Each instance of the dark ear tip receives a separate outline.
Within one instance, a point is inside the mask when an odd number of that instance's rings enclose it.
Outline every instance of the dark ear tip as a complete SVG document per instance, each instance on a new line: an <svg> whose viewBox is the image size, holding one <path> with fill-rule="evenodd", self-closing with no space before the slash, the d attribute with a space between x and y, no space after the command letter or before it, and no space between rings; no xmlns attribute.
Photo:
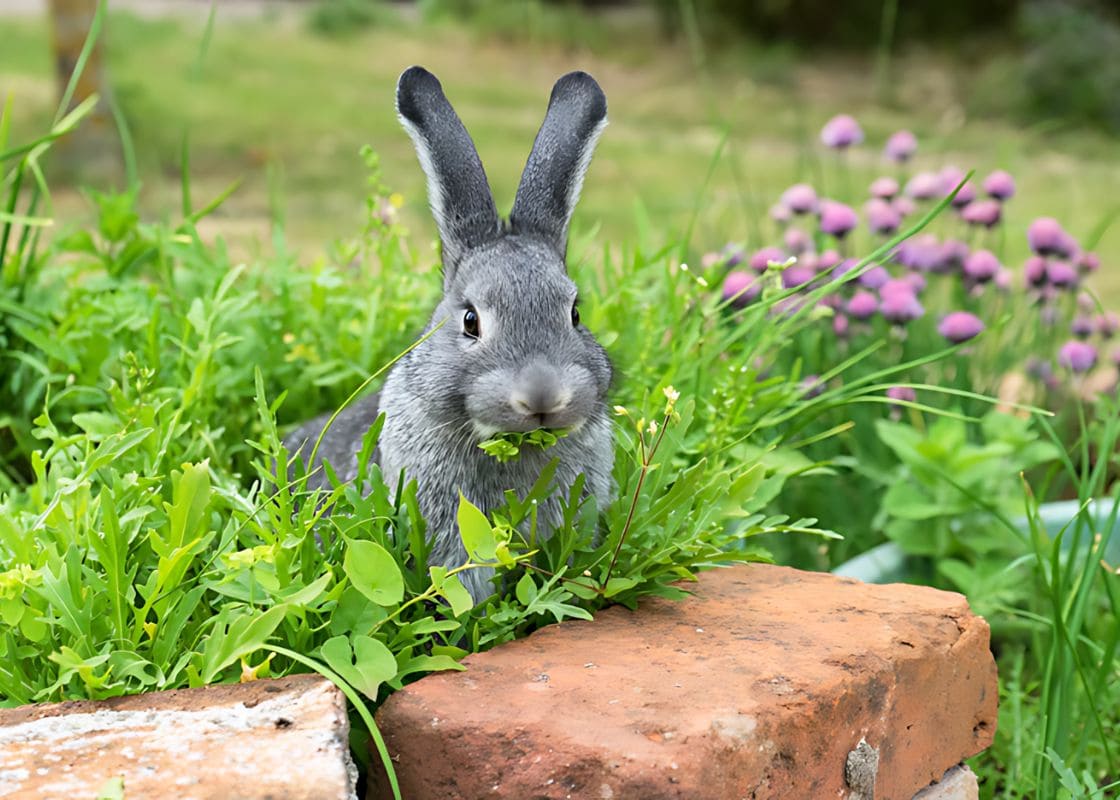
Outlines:
<svg viewBox="0 0 1120 800"><path fill-rule="evenodd" d="M398 112L406 118L413 121L417 119L419 111L418 106L420 98L424 95L442 95L442 88L440 82L433 74L420 66L412 66L405 70L398 80L396 95L396 101Z"/></svg>
<svg viewBox="0 0 1120 800"><path fill-rule="evenodd" d="M575 71L562 76L556 83L552 91L551 102L574 100L584 104L592 116L596 118L606 117L607 109L606 97L596 80L586 72L580 71Z"/></svg>

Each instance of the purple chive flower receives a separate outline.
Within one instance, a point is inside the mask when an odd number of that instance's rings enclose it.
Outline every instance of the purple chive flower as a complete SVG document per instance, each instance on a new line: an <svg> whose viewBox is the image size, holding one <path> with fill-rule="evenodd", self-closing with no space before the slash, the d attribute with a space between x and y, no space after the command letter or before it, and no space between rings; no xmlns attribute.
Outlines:
<svg viewBox="0 0 1120 800"><path fill-rule="evenodd" d="M1056 255L1062 257L1068 257L1068 236L1058 221L1049 217L1039 217L1030 223L1027 234L1029 246L1037 255Z"/></svg>
<svg viewBox="0 0 1120 800"><path fill-rule="evenodd" d="M804 266L800 264L795 264L783 270L781 274L782 284L784 288L789 289L800 287L812 281L815 276L815 271L810 267Z"/></svg>
<svg viewBox="0 0 1120 800"><path fill-rule="evenodd" d="M842 309L844 305L844 299L840 294L834 293L822 297L818 302L818 306L837 311Z"/></svg>
<svg viewBox="0 0 1120 800"><path fill-rule="evenodd" d="M858 259L850 258L841 261L834 269L831 278L839 278L846 275L857 267L859 263Z"/></svg>
<svg viewBox="0 0 1120 800"><path fill-rule="evenodd" d="M1094 323L1091 318L1083 315L1079 315L1072 320L1070 328L1073 335L1079 339L1087 339L1094 331Z"/></svg>
<svg viewBox="0 0 1120 800"><path fill-rule="evenodd" d="M1098 354L1096 348L1085 342L1070 340L1059 349L1058 356L1058 363L1073 372L1078 373L1083 373L1092 369L1097 364Z"/></svg>
<svg viewBox="0 0 1120 800"><path fill-rule="evenodd" d="M1027 285L1033 288L1040 288L1046 284L1047 276L1047 263L1045 258L1036 255L1028 258L1024 265L1024 274Z"/></svg>
<svg viewBox="0 0 1120 800"><path fill-rule="evenodd" d="M898 195L890 202L902 219L914 213L916 209L916 205L911 198L904 195Z"/></svg>
<svg viewBox="0 0 1120 800"><path fill-rule="evenodd" d="M900 326L923 315L924 310L914 294L902 292L894 292L883 298L879 310L881 314L887 321Z"/></svg>
<svg viewBox="0 0 1120 800"><path fill-rule="evenodd" d="M1067 262L1063 261L1049 261L1046 267L1046 277L1051 286L1061 289L1070 289L1075 287L1078 283L1080 276L1077 270Z"/></svg>
<svg viewBox="0 0 1120 800"><path fill-rule="evenodd" d="M733 271L726 276L722 288L722 296L724 301L730 300L732 305L736 307L743 307L758 297L761 292L761 284L754 275L744 271Z"/></svg>
<svg viewBox="0 0 1120 800"><path fill-rule="evenodd" d="M869 191L872 196L885 200L891 200L899 193L900 189L898 181L891 177L887 176L876 178L869 187Z"/></svg>
<svg viewBox="0 0 1120 800"><path fill-rule="evenodd" d="M749 260L749 264L750 268L759 273L764 272L768 269L769 263L773 262L781 264L787 260L787 257L781 249L771 246L762 248L753 254Z"/></svg>
<svg viewBox="0 0 1120 800"><path fill-rule="evenodd" d="M860 285L866 288L875 290L880 288L891 280L890 273L882 266L877 265L872 267L859 276L857 280Z"/></svg>
<svg viewBox="0 0 1120 800"><path fill-rule="evenodd" d="M900 163L908 161L916 152L918 145L915 135L908 130L899 130L889 137L884 148L884 154L887 159Z"/></svg>
<svg viewBox="0 0 1120 800"><path fill-rule="evenodd" d="M1082 274L1087 274L1095 272L1099 269L1100 263L1099 257L1096 253L1088 251L1083 251L1078 256L1076 260L1077 267Z"/></svg>
<svg viewBox="0 0 1120 800"><path fill-rule="evenodd" d="M895 386L887 389L886 393L886 397L895 402L889 403L890 415L895 420L900 419L905 406L901 403L912 403L916 402L916 394L913 388L909 387Z"/></svg>
<svg viewBox="0 0 1120 800"><path fill-rule="evenodd" d="M795 214L804 214L816 212L818 205L818 197L814 188L810 184L800 183L787 188L781 197L781 204Z"/></svg>
<svg viewBox="0 0 1120 800"><path fill-rule="evenodd" d="M804 377L800 383L800 388L804 397L810 399L820 396L826 388L819 375L812 374Z"/></svg>
<svg viewBox="0 0 1120 800"><path fill-rule="evenodd" d="M802 310L807 304L806 300L803 296L795 295L784 298L776 302L771 308L771 315L777 317L786 317L791 316Z"/></svg>
<svg viewBox="0 0 1120 800"><path fill-rule="evenodd" d="M858 225L858 218L855 211L845 204L829 200L823 200L820 204L820 230L841 240L853 229Z"/></svg>
<svg viewBox="0 0 1120 800"><path fill-rule="evenodd" d="M822 143L829 148L842 150L863 142L863 132L857 121L849 115L841 114L832 118L823 126L820 136Z"/></svg>
<svg viewBox="0 0 1120 800"><path fill-rule="evenodd" d="M813 244L811 237L805 232L797 228L788 228L783 236L783 240L786 251L794 255L799 255L811 249Z"/></svg>
<svg viewBox="0 0 1120 800"><path fill-rule="evenodd" d="M777 203L770 207L769 214L771 219L780 224L785 224L792 218L792 214L791 210L781 203Z"/></svg>
<svg viewBox="0 0 1120 800"><path fill-rule="evenodd" d="M1052 364L1047 360L1039 358L1035 356L1030 356L1025 363L1025 370L1028 376L1045 382L1049 381L1053 374Z"/></svg>
<svg viewBox="0 0 1120 800"><path fill-rule="evenodd" d="M879 307L878 299L870 292L863 290L858 290L848 302L847 307L847 313L852 317L858 320L867 320L877 312Z"/></svg>
<svg viewBox="0 0 1120 800"><path fill-rule="evenodd" d="M912 289L915 294L919 294L924 291L927 285L926 279L922 274L915 272L908 272L901 280L908 284Z"/></svg>
<svg viewBox="0 0 1120 800"><path fill-rule="evenodd" d="M1011 198L1015 192L1015 182L1012 176L1008 172L1001 170L997 170L990 173L984 180L982 185L985 192L991 197L1000 201L1004 201Z"/></svg>
<svg viewBox="0 0 1120 800"><path fill-rule="evenodd" d="M887 280L878 287L879 297L885 298L893 294L903 293L910 295L916 295L920 290L906 278L892 278Z"/></svg>
<svg viewBox="0 0 1120 800"><path fill-rule="evenodd" d="M998 291L1005 292L1010 291L1012 284L1012 271L1005 267L1001 267L997 272L992 282Z"/></svg>
<svg viewBox="0 0 1120 800"><path fill-rule="evenodd" d="M734 244L728 244L723 248L721 252L725 260L725 266L732 268L736 267L743 263L745 256L745 252L741 246Z"/></svg>
<svg viewBox="0 0 1120 800"><path fill-rule="evenodd" d="M815 265L817 272L824 272L831 269L841 262L841 255L835 250L829 249L822 252L818 257Z"/></svg>
<svg viewBox="0 0 1120 800"><path fill-rule="evenodd" d="M1096 329L1100 336L1105 339L1111 339L1120 329L1120 317L1116 312L1109 311L1097 316L1094 321Z"/></svg>
<svg viewBox="0 0 1120 800"><path fill-rule="evenodd" d="M901 223L901 217L895 208L888 201L878 198L874 198L865 205L865 210L868 226L873 232L883 235L889 235L896 232Z"/></svg>
<svg viewBox="0 0 1120 800"><path fill-rule="evenodd" d="M989 251L984 249L974 251L967 256L963 264L964 275L970 280L976 283L986 283L994 279L1001 266L997 257Z"/></svg>
<svg viewBox="0 0 1120 800"><path fill-rule="evenodd" d="M953 344L959 344L969 340L980 334L986 328L981 320L971 313L962 311L956 311L945 316L938 325L939 334Z"/></svg>
<svg viewBox="0 0 1120 800"><path fill-rule="evenodd" d="M832 319L832 328L835 335L840 338L846 338L849 333L850 325L848 317L843 314L835 314Z"/></svg>
<svg viewBox="0 0 1120 800"><path fill-rule="evenodd" d="M967 243L959 240L946 240L941 247L941 263L936 271L949 271L963 268L964 263L970 253L970 249Z"/></svg>
<svg viewBox="0 0 1120 800"><path fill-rule="evenodd" d="M921 271L932 271L939 267L942 261L942 245L933 234L920 234L902 242L896 251L896 260L902 265L911 269Z"/></svg>
<svg viewBox="0 0 1120 800"><path fill-rule="evenodd" d="M1114 348L1110 354L1110 359L1116 367L1120 368L1120 348Z"/></svg>
<svg viewBox="0 0 1120 800"><path fill-rule="evenodd" d="M955 208L962 208L975 199L975 188L971 182L960 183L965 180L966 173L954 166L945 166L939 176L942 182L942 195L948 195L960 185L959 189L950 204Z"/></svg>
<svg viewBox="0 0 1120 800"><path fill-rule="evenodd" d="M942 195L942 180L940 176L931 172L918 172L910 178L905 187L904 191L906 195L915 200L930 200Z"/></svg>
<svg viewBox="0 0 1120 800"><path fill-rule="evenodd" d="M966 222L972 225L982 225L989 228L993 227L1001 221L1002 207L997 200L973 200L961 210L961 218Z"/></svg>

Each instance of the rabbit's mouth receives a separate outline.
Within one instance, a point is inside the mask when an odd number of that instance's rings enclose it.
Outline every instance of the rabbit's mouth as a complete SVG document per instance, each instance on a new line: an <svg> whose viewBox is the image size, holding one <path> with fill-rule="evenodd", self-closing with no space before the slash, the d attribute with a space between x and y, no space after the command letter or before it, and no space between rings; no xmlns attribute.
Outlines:
<svg viewBox="0 0 1120 800"><path fill-rule="evenodd" d="M542 415L529 415L522 421L513 421L500 425L476 419L471 419L471 424L479 442L485 441L504 433L526 433L540 429L556 432L562 431L568 436L578 433L585 425L587 419L582 417L575 419L566 418L562 420L556 419L562 416L568 417L571 415L544 414Z"/></svg>

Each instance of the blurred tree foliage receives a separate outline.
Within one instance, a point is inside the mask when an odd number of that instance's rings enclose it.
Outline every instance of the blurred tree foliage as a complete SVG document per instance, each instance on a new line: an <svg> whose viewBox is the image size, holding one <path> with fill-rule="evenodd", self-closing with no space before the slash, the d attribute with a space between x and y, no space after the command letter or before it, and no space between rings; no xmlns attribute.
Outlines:
<svg viewBox="0 0 1120 800"><path fill-rule="evenodd" d="M1021 19L1021 33L1024 43L1023 79L1025 111L1032 117L1056 118L1097 124L1120 134L1120 3L1113 2L1110 6L1094 2L1066 0L1033 0L1025 5Z"/></svg>
<svg viewBox="0 0 1120 800"><path fill-rule="evenodd" d="M669 30L683 24L685 15L695 12L705 35L737 31L761 40L780 39L808 46L834 49L876 45L880 41L883 22L888 5L894 6L894 38L902 40L924 40L947 41L963 35L1013 29L1016 17L1025 0L939 0L935 2L918 2L914 0L741 0L653 0Z"/></svg>

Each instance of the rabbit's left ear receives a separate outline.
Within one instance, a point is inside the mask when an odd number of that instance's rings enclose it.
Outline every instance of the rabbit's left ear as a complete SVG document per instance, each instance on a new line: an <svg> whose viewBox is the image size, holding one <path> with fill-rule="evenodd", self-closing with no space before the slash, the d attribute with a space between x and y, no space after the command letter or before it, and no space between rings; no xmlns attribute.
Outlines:
<svg viewBox="0 0 1120 800"><path fill-rule="evenodd" d="M543 237L563 255L566 250L568 227L597 141L607 122L607 107L605 95L595 80L585 72L572 72L560 78L553 88L547 112L525 167L510 216L511 229L516 233L531 233Z"/></svg>

